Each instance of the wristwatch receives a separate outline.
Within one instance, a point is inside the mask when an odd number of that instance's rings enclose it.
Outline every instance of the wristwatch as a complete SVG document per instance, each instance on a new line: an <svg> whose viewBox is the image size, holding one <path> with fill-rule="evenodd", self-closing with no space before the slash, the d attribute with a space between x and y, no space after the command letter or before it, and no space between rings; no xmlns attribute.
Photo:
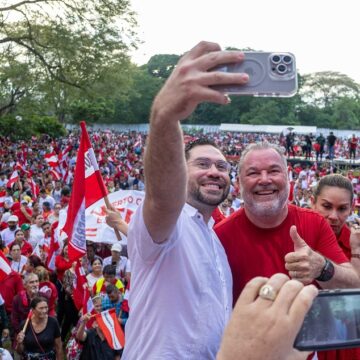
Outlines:
<svg viewBox="0 0 360 360"><path fill-rule="evenodd" d="M320 281L325 282L330 280L333 278L335 271L334 265L333 264L329 259L325 258L325 264L319 276L319 277L316 278L317 281Z"/></svg>

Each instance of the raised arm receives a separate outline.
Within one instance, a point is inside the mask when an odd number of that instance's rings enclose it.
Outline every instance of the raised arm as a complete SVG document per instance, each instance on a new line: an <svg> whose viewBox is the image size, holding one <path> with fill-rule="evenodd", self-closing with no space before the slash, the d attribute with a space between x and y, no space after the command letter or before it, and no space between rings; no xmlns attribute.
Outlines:
<svg viewBox="0 0 360 360"><path fill-rule="evenodd" d="M187 180L183 138L180 122L189 116L199 104L206 101L221 104L226 104L230 101L224 94L211 88L210 85L229 83L244 84L248 79L247 75L239 74L230 74L218 72L209 72L208 70L220 64L242 61L243 55L240 51L221 51L219 45L207 42L201 42L182 57L177 66L155 99L152 107L150 121L150 130L145 155L145 170L146 192L143 213L146 226L154 241L158 243L164 242L171 232L186 200L186 188Z"/></svg>

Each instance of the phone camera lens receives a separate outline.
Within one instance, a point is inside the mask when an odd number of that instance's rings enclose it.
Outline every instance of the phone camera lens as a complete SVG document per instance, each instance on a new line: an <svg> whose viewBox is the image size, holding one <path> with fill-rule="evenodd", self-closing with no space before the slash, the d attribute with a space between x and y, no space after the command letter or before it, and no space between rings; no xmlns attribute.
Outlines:
<svg viewBox="0 0 360 360"><path fill-rule="evenodd" d="M277 64L277 70L279 74L284 74L287 70L287 66L283 64L279 64L278 66Z"/></svg>
<svg viewBox="0 0 360 360"><path fill-rule="evenodd" d="M283 62L286 64L290 64L292 61L292 57L288 55L285 55L283 58Z"/></svg>
<svg viewBox="0 0 360 360"><path fill-rule="evenodd" d="M272 62L276 64L280 62L281 60L280 56L278 55L273 55L272 58Z"/></svg>

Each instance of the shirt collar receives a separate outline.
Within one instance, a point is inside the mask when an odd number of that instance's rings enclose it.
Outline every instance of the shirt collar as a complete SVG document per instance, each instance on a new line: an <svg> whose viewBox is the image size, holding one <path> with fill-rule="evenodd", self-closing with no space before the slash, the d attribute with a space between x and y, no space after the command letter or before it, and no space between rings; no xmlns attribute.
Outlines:
<svg viewBox="0 0 360 360"><path fill-rule="evenodd" d="M187 203L185 203L184 208L185 213L189 216L193 218L194 218L198 215L200 215L203 221L204 221L202 214L197 209L193 207ZM209 221L207 224L208 227L211 228L213 227L215 222L213 218L214 217L210 217Z"/></svg>

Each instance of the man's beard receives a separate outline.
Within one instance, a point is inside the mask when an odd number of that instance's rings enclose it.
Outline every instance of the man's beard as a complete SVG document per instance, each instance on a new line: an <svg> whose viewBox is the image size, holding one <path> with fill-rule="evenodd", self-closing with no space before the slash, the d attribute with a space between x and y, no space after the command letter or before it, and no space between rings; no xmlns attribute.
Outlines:
<svg viewBox="0 0 360 360"><path fill-rule="evenodd" d="M229 193L230 187L230 186L225 187L221 196L217 198L210 196L204 195L201 191L199 186L196 187L191 189L190 187L189 191L189 194L191 199L195 200L198 203L216 207L217 206L223 202L227 197Z"/></svg>
<svg viewBox="0 0 360 360"><path fill-rule="evenodd" d="M272 217L277 215L286 205L288 201L289 191L289 185L283 191L279 192L279 196L275 199L267 201L259 202L255 201L252 196L241 190L242 199L243 197L245 207L249 210L249 212L257 216L262 217L267 216Z"/></svg>
<svg viewBox="0 0 360 360"><path fill-rule="evenodd" d="M13 231L16 230L17 226L18 225L12 225L10 226L9 224L9 230Z"/></svg>

